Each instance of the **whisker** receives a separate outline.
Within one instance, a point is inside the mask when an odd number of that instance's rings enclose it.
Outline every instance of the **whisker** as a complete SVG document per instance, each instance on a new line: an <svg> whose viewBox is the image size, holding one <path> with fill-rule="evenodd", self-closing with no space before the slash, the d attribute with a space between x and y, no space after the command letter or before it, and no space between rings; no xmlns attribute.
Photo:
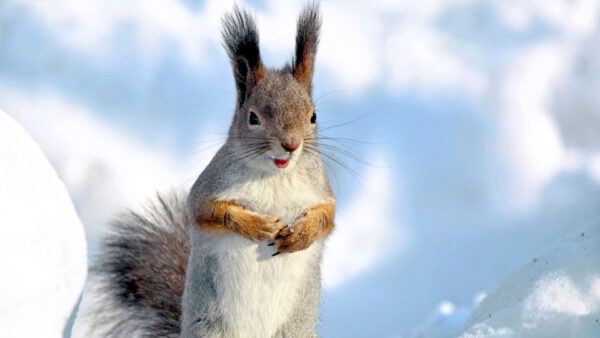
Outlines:
<svg viewBox="0 0 600 338"><path fill-rule="evenodd" d="M227 138L233 140L233 139L250 140L265 140L265 137L260 137L242 136L234 135Z"/></svg>
<svg viewBox="0 0 600 338"><path fill-rule="evenodd" d="M198 145L205 144L222 142L226 141L227 138L218 138L220 139L205 140L197 142L178 142L172 144L175 146L181 146Z"/></svg>
<svg viewBox="0 0 600 338"><path fill-rule="evenodd" d="M319 150L318 148L312 147L308 146L310 147L305 148L307 152L313 152L313 154L317 154L325 157L332 161L344 169L358 181L361 181L361 179L364 179L360 174L337 158L336 159L335 155L329 154Z"/></svg>
<svg viewBox="0 0 600 338"><path fill-rule="evenodd" d="M253 156L256 157L261 155L268 151L270 148L267 146L262 146L260 147L255 147L246 151L236 154L239 157L231 163L235 163Z"/></svg>
<svg viewBox="0 0 600 338"><path fill-rule="evenodd" d="M221 143L218 143L211 145L194 151L190 153L190 156L197 155L203 152L218 146L222 145Z"/></svg>
<svg viewBox="0 0 600 338"><path fill-rule="evenodd" d="M361 160L356 154L351 152L351 151L335 146L327 144L321 143L316 143L317 146L320 147L337 152L350 158L358 162L363 164L368 165L368 164Z"/></svg>
<svg viewBox="0 0 600 338"><path fill-rule="evenodd" d="M340 190L340 186L338 177L336 171L327 161L323 161L323 163L325 166L327 170L328 168L327 172L334 176L332 177L334 178L337 190ZM317 154L312 153L311 156L317 156Z"/></svg>
<svg viewBox="0 0 600 338"><path fill-rule="evenodd" d="M319 133L320 132L328 130L335 128L341 127L355 122L365 118L369 116L366 115L362 115L364 116L360 116L352 120L348 121L338 124L321 129L318 129Z"/></svg>
<svg viewBox="0 0 600 338"><path fill-rule="evenodd" d="M317 98L314 101L314 105L316 106L319 102L322 99L334 93L340 92L343 90L339 90L333 90L325 93L321 95Z"/></svg>
<svg viewBox="0 0 600 338"><path fill-rule="evenodd" d="M374 167L388 167L371 163L367 162L354 152L352 148L342 143L338 142L342 147L322 142L318 142L321 140L317 137L309 137L305 139L305 143L307 147L311 147L316 148L323 148L332 151L350 158L356 162L367 166ZM326 140L329 141L335 141L334 137Z"/></svg>
<svg viewBox="0 0 600 338"><path fill-rule="evenodd" d="M375 142L363 141L355 139L348 138L342 137L336 137L320 136L314 139L326 140L330 140L338 142L345 142L358 144L375 145L389 144L389 142Z"/></svg>
<svg viewBox="0 0 600 338"><path fill-rule="evenodd" d="M267 146L252 146L254 147L250 147L242 149L236 154L240 156L245 156L246 154L251 153L255 151L264 149Z"/></svg>
<svg viewBox="0 0 600 338"><path fill-rule="evenodd" d="M237 158L233 161L229 163L232 164L233 164L241 161L257 154L260 150L255 150L253 151L248 153L243 155L243 156Z"/></svg>
<svg viewBox="0 0 600 338"><path fill-rule="evenodd" d="M374 164L372 163L367 162L362 159L356 154L351 151L344 149L335 146L322 143L318 143L317 145L326 149L329 150L339 153L339 154L344 155L357 162L358 163L371 167L386 168L387 168L387 166Z"/></svg>
<svg viewBox="0 0 600 338"><path fill-rule="evenodd" d="M266 141L262 142L257 142L242 144L239 146L242 148L246 148L254 146L258 146L267 145L270 143Z"/></svg>

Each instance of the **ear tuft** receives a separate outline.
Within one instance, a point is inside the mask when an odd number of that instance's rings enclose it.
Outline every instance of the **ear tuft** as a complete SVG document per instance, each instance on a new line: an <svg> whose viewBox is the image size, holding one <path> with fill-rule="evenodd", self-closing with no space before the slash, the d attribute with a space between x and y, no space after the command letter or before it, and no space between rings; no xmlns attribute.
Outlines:
<svg viewBox="0 0 600 338"><path fill-rule="evenodd" d="M321 20L319 12L319 5L315 3L306 6L303 10L299 17L297 25L296 46L295 56L292 62L292 73L296 80L305 86L310 95L312 91L312 79L314 71L314 66L319 39L319 33L321 26Z"/></svg>
<svg viewBox="0 0 600 338"><path fill-rule="evenodd" d="M260 57L258 32L253 17L247 12L241 9L235 5L232 13L225 14L222 21L223 25L222 35L224 46L231 62L234 73L238 95L238 104L241 106L248 96L251 89L265 76L265 70Z"/></svg>

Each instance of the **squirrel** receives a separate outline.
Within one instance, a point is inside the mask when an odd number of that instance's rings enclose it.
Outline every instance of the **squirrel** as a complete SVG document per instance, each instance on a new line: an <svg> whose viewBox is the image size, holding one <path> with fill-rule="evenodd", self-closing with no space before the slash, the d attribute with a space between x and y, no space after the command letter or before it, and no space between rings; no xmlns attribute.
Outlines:
<svg viewBox="0 0 600 338"><path fill-rule="evenodd" d="M297 23L295 54L291 62L279 69L266 68L261 61L257 28L252 15L237 6L223 18L223 44L231 62L237 93L235 111L226 142L199 176L186 196L182 193L161 197L143 213L129 212L112 223L111 231L104 240L96 264L91 267L73 329L73 337L316 337L321 282L320 267L325 239L334 228L335 200L318 148L315 107L312 98L312 81L321 23L318 4L310 4L302 10Z"/></svg>

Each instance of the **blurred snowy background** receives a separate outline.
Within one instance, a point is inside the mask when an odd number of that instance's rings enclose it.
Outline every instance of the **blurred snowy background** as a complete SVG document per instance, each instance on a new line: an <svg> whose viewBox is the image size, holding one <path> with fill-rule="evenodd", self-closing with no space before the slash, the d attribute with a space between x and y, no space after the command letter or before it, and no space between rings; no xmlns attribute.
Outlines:
<svg viewBox="0 0 600 338"><path fill-rule="evenodd" d="M321 334L325 337L449 337L457 335L475 306L505 278L565 236L600 222L600 1L483 1L479 0L427 1L321 1L324 22L317 64L314 95L323 133L353 154L335 154L351 171L330 160L329 167L339 206L337 231L329 242L325 260ZM229 64L220 43L220 17L233 6L233 1L214 0L48 1L2 0L0 4L0 107L20 122L41 146L69 190L86 231L90 252L109 219L125 207L137 208L156 191L188 188L225 138L234 105L235 92ZM292 56L296 15L306 1L238 1L257 15L264 62L271 66L281 66ZM599 311L600 279L596 274L587 298L594 300L589 311Z"/></svg>

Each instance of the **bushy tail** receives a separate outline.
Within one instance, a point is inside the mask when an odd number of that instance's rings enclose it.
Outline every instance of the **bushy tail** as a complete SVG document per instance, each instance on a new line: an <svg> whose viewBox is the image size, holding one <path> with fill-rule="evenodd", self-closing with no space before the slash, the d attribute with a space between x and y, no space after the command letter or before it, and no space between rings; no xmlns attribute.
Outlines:
<svg viewBox="0 0 600 338"><path fill-rule="evenodd" d="M102 244L100 254L94 266L90 271L90 278L82 301L80 313L84 320L90 322L86 331L96 336L115 337L135 336L142 337L178 337L180 330L181 300L184 288L186 268L189 252L187 229L188 223L184 196L172 194L166 197L159 195L156 201L147 207L143 213L130 212L122 216L112 223L111 230Z"/></svg>

